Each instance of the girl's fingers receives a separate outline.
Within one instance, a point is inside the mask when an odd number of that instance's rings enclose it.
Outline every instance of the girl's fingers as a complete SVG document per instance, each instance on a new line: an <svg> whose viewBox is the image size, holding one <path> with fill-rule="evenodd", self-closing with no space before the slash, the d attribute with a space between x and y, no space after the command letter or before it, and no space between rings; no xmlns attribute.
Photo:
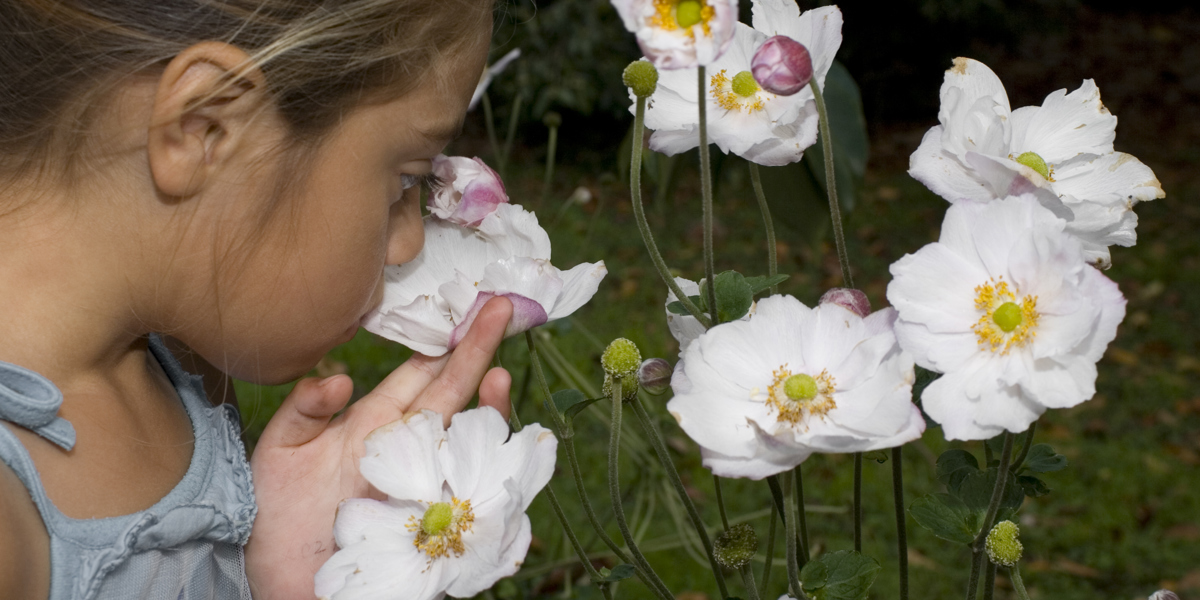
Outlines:
<svg viewBox="0 0 1200 600"><path fill-rule="evenodd" d="M493 356L503 338L504 331L512 315L512 304L507 298L497 297L488 301L478 314L468 333L451 354L441 374L434 379L408 410L413 411L426 408L442 413L447 427L451 415L463 409L474 395L488 369Z"/></svg>
<svg viewBox="0 0 1200 600"><path fill-rule="evenodd" d="M437 357L431 357L415 352L411 358L394 370L372 391L372 395L385 397L391 406L401 414L410 410L413 400L441 374L450 358L450 353Z"/></svg>
<svg viewBox="0 0 1200 600"><path fill-rule="evenodd" d="M479 406L490 406L500 412L507 421L510 411L510 391L512 379L508 371L501 367L494 367L486 373L479 387Z"/></svg>
<svg viewBox="0 0 1200 600"><path fill-rule="evenodd" d="M261 447L291 447L303 445L313 440L324 431L331 417L345 406L351 397L353 386L352 381L347 375L336 375L325 379L307 378L299 381L266 426L259 442Z"/></svg>

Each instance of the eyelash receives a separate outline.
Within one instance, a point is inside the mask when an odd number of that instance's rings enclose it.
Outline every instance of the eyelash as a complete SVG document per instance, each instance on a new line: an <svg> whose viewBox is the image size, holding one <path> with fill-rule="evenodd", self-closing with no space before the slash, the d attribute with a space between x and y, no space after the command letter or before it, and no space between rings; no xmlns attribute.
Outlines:
<svg viewBox="0 0 1200 600"><path fill-rule="evenodd" d="M434 173L430 173L418 176L415 176L406 174L401 176L402 188L407 189L411 187L418 186L424 187L434 194L439 191L445 186L445 181Z"/></svg>

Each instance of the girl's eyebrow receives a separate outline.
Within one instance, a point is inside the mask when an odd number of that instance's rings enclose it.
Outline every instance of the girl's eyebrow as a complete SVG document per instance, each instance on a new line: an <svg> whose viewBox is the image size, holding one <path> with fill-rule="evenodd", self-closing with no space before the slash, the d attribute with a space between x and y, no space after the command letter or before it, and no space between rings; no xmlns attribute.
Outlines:
<svg viewBox="0 0 1200 600"><path fill-rule="evenodd" d="M452 123L439 124L430 129L417 128L417 131L424 137L433 142L447 143L460 136L463 130L465 118L460 118Z"/></svg>

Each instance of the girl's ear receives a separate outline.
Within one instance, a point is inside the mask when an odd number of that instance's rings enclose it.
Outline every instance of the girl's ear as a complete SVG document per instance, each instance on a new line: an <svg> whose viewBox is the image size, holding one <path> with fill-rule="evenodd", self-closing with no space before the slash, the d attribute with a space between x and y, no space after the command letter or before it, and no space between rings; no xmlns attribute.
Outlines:
<svg viewBox="0 0 1200 600"><path fill-rule="evenodd" d="M214 174L238 154L266 103L265 82L259 69L246 69L250 57L236 46L218 42L202 42L186 49L170 61L160 78L155 96L147 144L149 163L156 187L164 194L175 197L189 197L203 190Z"/></svg>

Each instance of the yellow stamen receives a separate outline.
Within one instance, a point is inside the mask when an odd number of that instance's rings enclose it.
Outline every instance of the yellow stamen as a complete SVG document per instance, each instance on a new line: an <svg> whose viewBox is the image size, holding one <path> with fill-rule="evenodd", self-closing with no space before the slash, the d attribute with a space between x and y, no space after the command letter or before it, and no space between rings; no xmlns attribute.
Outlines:
<svg viewBox="0 0 1200 600"><path fill-rule="evenodd" d="M715 16L715 9L705 0L654 0L655 14L648 19L649 26L669 31L679 30L690 37L694 36L693 26L699 23L705 36L711 36L710 21Z"/></svg>
<svg viewBox="0 0 1200 600"><path fill-rule="evenodd" d="M724 68L710 77L710 92L718 105L729 111L744 110L749 113L764 109L764 103L760 96L761 90L754 90L748 95L742 95L734 91L732 82ZM747 91L744 87L741 91Z"/></svg>
<svg viewBox="0 0 1200 600"><path fill-rule="evenodd" d="M792 425L798 425L807 415L821 418L836 407L836 403L832 397L836 387L836 380L825 370L815 377L799 373L799 379L792 379L797 376L784 365L773 371L773 383L769 386L766 404L778 413L777 420ZM807 393L800 393L800 383L806 378L814 383L815 391L810 397ZM792 394L788 394L789 380L791 381Z"/></svg>
<svg viewBox="0 0 1200 600"><path fill-rule="evenodd" d="M975 307L982 313L979 319L972 327L977 336L980 348L1007 355L1013 347L1024 347L1032 338L1036 337L1036 329L1040 315L1036 310L1037 296L1021 297L1016 286L1010 291L1008 283L1002 277L999 281L993 280L976 287Z"/></svg>
<svg viewBox="0 0 1200 600"><path fill-rule="evenodd" d="M451 556L461 556L465 551L461 534L472 530L474 519L470 500L461 501L454 496L449 503L431 503L430 508L420 520L414 515L410 517L406 527L408 531L417 532L413 543L416 548L428 556L426 571L436 559ZM425 523L427 519L438 521L435 523ZM446 508L450 510L447 522Z"/></svg>

